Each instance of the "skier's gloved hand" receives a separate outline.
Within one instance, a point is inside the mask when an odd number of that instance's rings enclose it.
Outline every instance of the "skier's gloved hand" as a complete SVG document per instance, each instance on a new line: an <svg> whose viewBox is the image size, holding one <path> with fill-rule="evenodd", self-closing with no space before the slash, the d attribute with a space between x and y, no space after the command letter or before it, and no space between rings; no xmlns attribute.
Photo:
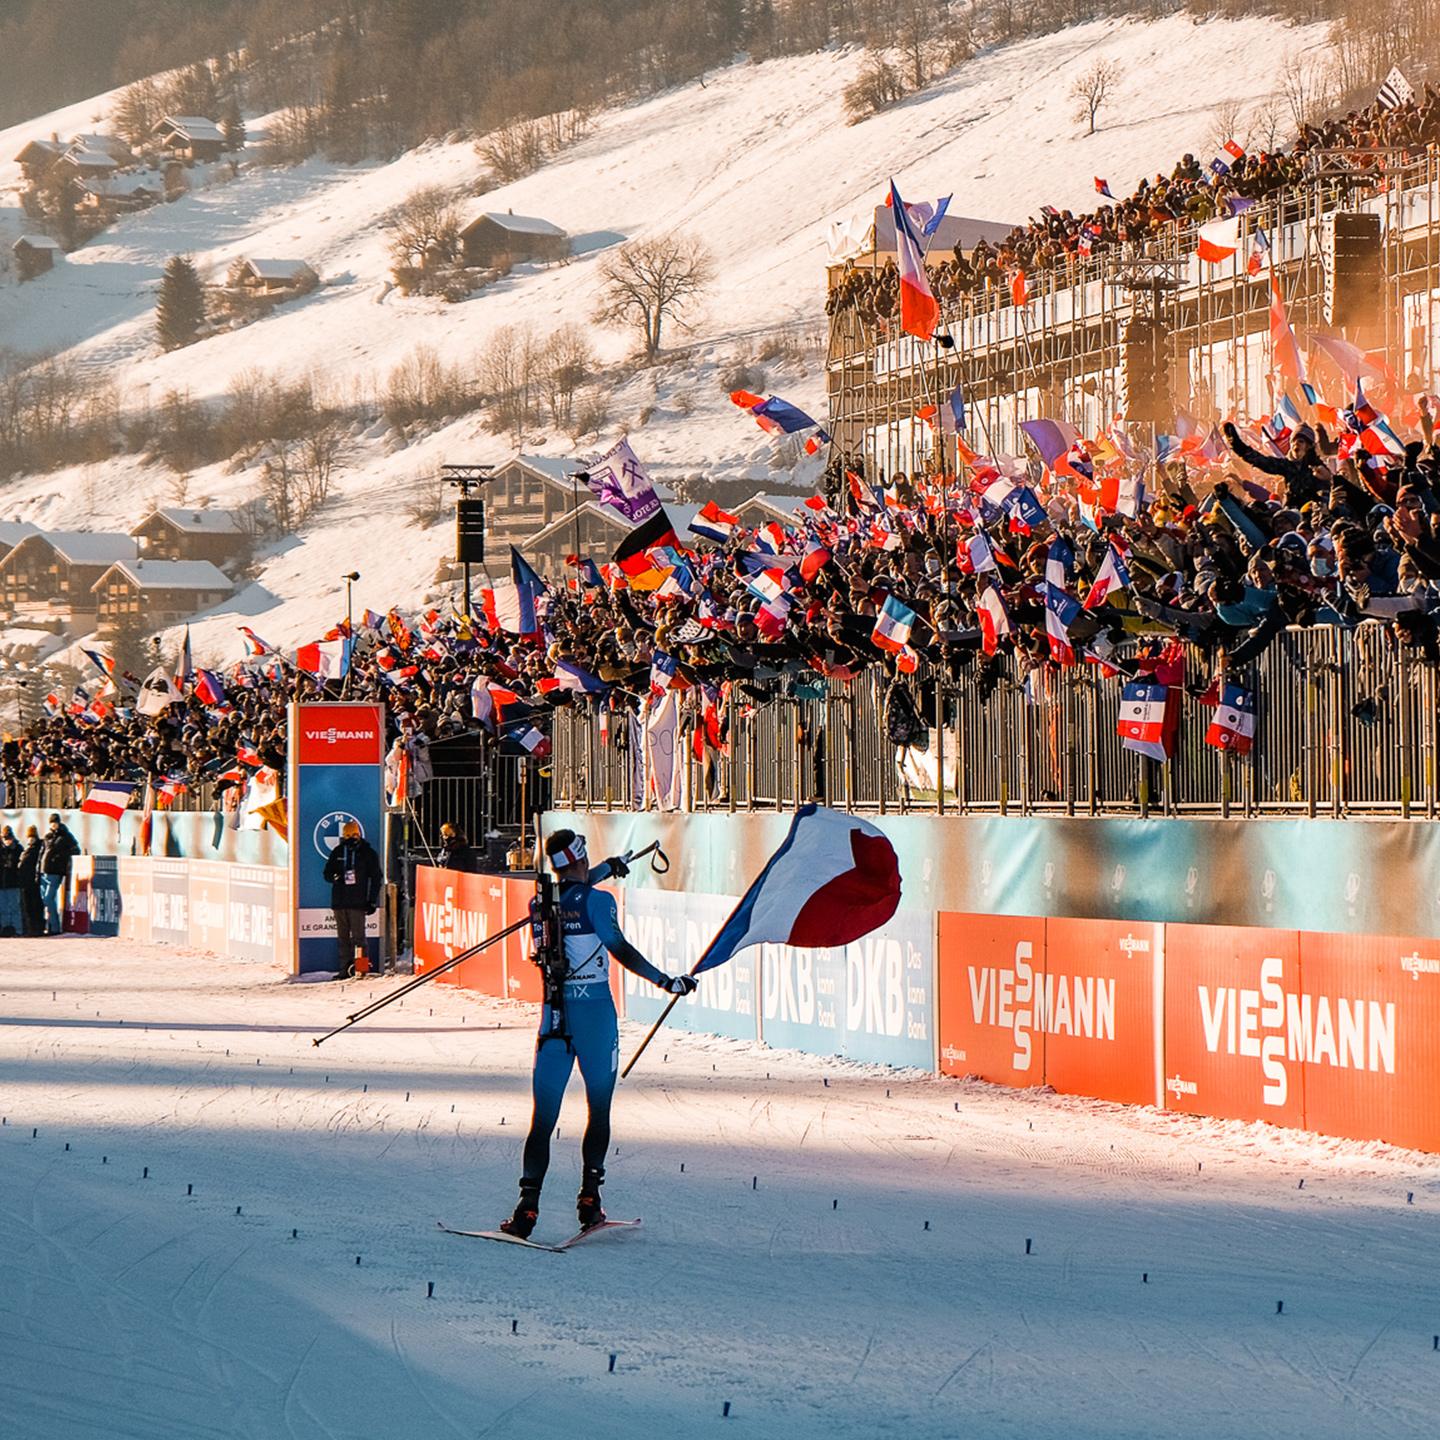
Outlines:
<svg viewBox="0 0 1440 1440"><path fill-rule="evenodd" d="M603 862L609 867L610 873L613 878L623 879L627 877L630 871L630 866L622 857L614 856Z"/></svg>
<svg viewBox="0 0 1440 1440"><path fill-rule="evenodd" d="M698 988L698 982L693 975L683 974L669 978L664 988L669 993L679 996L685 996L690 994Z"/></svg>

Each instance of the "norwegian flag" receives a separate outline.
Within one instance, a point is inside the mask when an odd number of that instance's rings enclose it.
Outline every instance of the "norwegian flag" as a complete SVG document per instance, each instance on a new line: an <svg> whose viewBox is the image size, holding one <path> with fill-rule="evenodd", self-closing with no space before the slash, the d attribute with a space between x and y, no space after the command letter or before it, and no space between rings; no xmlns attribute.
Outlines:
<svg viewBox="0 0 1440 1440"><path fill-rule="evenodd" d="M1226 681L1221 687L1220 696L1205 736L1206 743L1218 749L1242 755L1250 753L1253 746L1255 722L1255 694L1241 686Z"/></svg>
<svg viewBox="0 0 1440 1440"><path fill-rule="evenodd" d="M1167 710L1169 686L1139 680L1123 686L1117 730L1124 748L1152 759L1163 761L1169 759L1167 743Z"/></svg>

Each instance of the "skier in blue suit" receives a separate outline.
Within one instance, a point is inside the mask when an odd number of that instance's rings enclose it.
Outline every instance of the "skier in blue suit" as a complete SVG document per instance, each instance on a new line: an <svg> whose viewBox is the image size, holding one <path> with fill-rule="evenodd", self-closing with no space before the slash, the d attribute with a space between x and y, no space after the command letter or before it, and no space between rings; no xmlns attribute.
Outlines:
<svg viewBox="0 0 1440 1440"><path fill-rule="evenodd" d="M550 1143L574 1064L578 1061L587 1094L588 1120L582 1143L582 1182L576 1203L582 1230L605 1220L600 1195L610 1135L610 1109L618 1071L618 1021L609 984L607 952L629 970L674 995L690 994L698 983L689 975L671 977L655 967L621 934L614 897L593 887L608 878L625 878L629 866L617 856L590 868L584 837L568 829L554 833L545 848L560 883L556 902L563 955L563 1005L542 1007L532 1079L534 1110L523 1152L519 1200L512 1216L500 1225L503 1232L527 1239L537 1221L540 1193L550 1159Z"/></svg>

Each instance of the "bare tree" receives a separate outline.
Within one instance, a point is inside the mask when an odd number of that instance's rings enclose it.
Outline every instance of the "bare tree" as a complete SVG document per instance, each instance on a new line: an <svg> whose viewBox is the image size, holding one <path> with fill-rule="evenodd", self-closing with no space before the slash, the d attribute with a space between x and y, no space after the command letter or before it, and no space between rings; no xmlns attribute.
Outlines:
<svg viewBox="0 0 1440 1440"><path fill-rule="evenodd" d="M1077 123L1088 123L1087 134L1095 134L1098 113L1110 98L1122 75L1120 67L1112 61L1103 58L1097 60L1090 69L1075 79L1067 95L1076 102L1075 116Z"/></svg>
<svg viewBox="0 0 1440 1440"><path fill-rule="evenodd" d="M1281 71L1281 92L1295 129L1300 129L1320 119L1329 104L1330 75L1321 67L1296 55L1286 60Z"/></svg>
<svg viewBox="0 0 1440 1440"><path fill-rule="evenodd" d="M390 253L395 270L425 273L451 263L454 259L459 245L460 213L449 193L440 186L427 186L415 191L395 211Z"/></svg>
<svg viewBox="0 0 1440 1440"><path fill-rule="evenodd" d="M1211 148L1217 152L1223 151L1227 142L1234 141L1245 147L1249 145L1249 114L1240 101L1231 100L1221 104L1212 112L1209 142Z"/></svg>
<svg viewBox="0 0 1440 1440"><path fill-rule="evenodd" d="M541 348L540 359L542 370L541 380L545 402L555 427L568 426L573 416L575 393L594 367L594 355L583 330L574 324L564 324L551 333Z"/></svg>
<svg viewBox="0 0 1440 1440"><path fill-rule="evenodd" d="M684 316L714 279L714 264L709 252L698 239L680 232L628 243L609 253L600 263L601 290L595 318L602 323L631 328L638 333L646 359L653 360L659 352L664 324L670 320L685 329Z"/></svg>

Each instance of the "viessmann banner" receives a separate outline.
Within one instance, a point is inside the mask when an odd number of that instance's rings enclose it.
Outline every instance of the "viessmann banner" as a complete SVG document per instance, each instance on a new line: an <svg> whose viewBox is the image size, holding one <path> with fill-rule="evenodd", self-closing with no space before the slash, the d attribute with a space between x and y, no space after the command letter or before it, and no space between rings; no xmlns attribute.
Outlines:
<svg viewBox="0 0 1440 1440"><path fill-rule="evenodd" d="M290 867L295 910L293 967L296 974L337 969L336 934L329 883L324 878L325 863L340 840L342 827L353 820L378 853L383 848L383 800L384 708L374 704L313 702L290 706ZM372 966L379 965L379 917L367 921L367 938Z"/></svg>

